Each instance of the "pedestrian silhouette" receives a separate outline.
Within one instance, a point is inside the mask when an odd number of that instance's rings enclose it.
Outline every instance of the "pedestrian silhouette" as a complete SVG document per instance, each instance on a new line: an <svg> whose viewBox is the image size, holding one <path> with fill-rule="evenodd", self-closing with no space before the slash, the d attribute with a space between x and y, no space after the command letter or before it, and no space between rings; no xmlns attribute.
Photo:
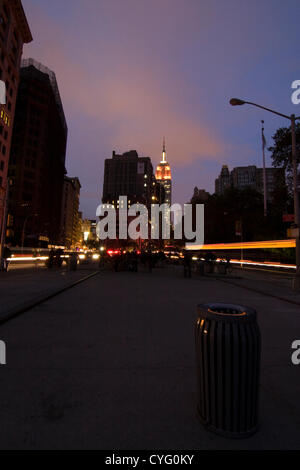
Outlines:
<svg viewBox="0 0 300 470"><path fill-rule="evenodd" d="M190 253L187 251L185 251L184 258L184 263L183 261L184 267L184 277L188 277L191 278L191 260Z"/></svg>

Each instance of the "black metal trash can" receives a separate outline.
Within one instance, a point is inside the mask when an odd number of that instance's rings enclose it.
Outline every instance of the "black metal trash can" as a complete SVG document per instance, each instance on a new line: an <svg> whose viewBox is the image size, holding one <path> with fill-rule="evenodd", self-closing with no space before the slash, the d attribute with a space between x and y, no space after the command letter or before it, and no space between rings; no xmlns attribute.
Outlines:
<svg viewBox="0 0 300 470"><path fill-rule="evenodd" d="M195 330L196 353L198 378L198 416L207 429L227 437L236 438L248 437L257 431L258 423L258 411L261 341L260 333L256 318L256 311L245 306L217 303L198 305L198 317Z"/></svg>

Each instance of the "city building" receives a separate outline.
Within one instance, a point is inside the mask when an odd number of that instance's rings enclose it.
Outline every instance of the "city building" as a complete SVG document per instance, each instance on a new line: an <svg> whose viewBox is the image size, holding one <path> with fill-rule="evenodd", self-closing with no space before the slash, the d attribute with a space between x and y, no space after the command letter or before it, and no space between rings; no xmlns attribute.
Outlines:
<svg viewBox="0 0 300 470"><path fill-rule="evenodd" d="M102 202L104 206L116 208L117 218L117 234L119 234L119 209L125 209L120 201L120 196L127 196L127 210L134 204L138 205L142 204L146 206L150 214L151 203L153 202L155 183L153 172L153 166L149 157L139 157L136 150L132 150L119 155L114 150L111 159L105 159L105 165ZM135 217L128 216L127 225ZM124 247L128 242L122 241ZM118 240L115 245L122 243ZM112 247L115 244L110 241Z"/></svg>
<svg viewBox="0 0 300 470"><path fill-rule="evenodd" d="M79 244L81 245L83 241L82 231L83 215L82 211L79 211L78 214L78 221L80 236L79 240Z"/></svg>
<svg viewBox="0 0 300 470"><path fill-rule="evenodd" d="M118 221L118 210L123 208L123 202L120 203L120 196L127 196L127 202L128 208L134 204L144 204L149 209L151 205L155 183L153 173L153 166L149 157L139 157L136 150L132 150L119 155L113 150L112 159L105 159L105 166L102 203L115 208L117 212L117 232L119 228Z"/></svg>
<svg viewBox="0 0 300 470"><path fill-rule="evenodd" d="M165 199L165 190L164 186L159 183L155 178L153 178L152 187L153 193L152 198L152 202L160 205L164 203Z"/></svg>
<svg viewBox="0 0 300 470"><path fill-rule="evenodd" d="M97 232L96 234L97 226L97 220L95 219L90 219L90 239L97 241L98 239Z"/></svg>
<svg viewBox="0 0 300 470"><path fill-rule="evenodd" d="M255 189L256 189L256 173L257 167L253 165L249 165L251 166L240 167L236 167L232 170L230 175L231 183L232 186L239 189L243 189L246 187L251 187Z"/></svg>
<svg viewBox="0 0 300 470"><path fill-rule="evenodd" d="M191 204L198 203L205 203L209 198L210 194L206 191L203 189L198 189L198 187L194 187L194 192L190 202Z"/></svg>
<svg viewBox="0 0 300 470"><path fill-rule="evenodd" d="M10 180L9 205L10 224L9 228L9 240L15 244L38 246L40 237L48 238L50 245L60 244L62 202L64 182L67 135L67 127L62 104L54 72L32 59L27 59L22 61L12 141L8 175Z"/></svg>
<svg viewBox="0 0 300 470"><path fill-rule="evenodd" d="M85 243L89 240L91 232L91 221L88 219L83 219L82 222L81 226L82 234L82 238Z"/></svg>
<svg viewBox="0 0 300 470"><path fill-rule="evenodd" d="M94 242L96 248L97 243L99 240L96 232L97 226L97 220L95 219L83 219L81 228L82 232L81 236L83 240L85 243L90 242Z"/></svg>
<svg viewBox="0 0 300 470"><path fill-rule="evenodd" d="M285 182L285 172L283 168L266 168L266 177L267 199L269 201L271 201L273 197L273 193L276 188L280 185ZM256 190L263 194L264 190L263 175L263 168L256 168Z"/></svg>
<svg viewBox="0 0 300 470"><path fill-rule="evenodd" d="M195 187L194 190L193 194L188 204L192 204L192 230L196 230L197 224L196 226L197 214L197 205L200 204L205 204L209 200L210 194L206 190ZM184 234L186 219L184 215L183 215L181 219L179 219L177 223L181 223L182 224L183 234L182 241L186 242L191 240L186 239Z"/></svg>
<svg viewBox="0 0 300 470"><path fill-rule="evenodd" d="M169 206L165 212L165 220L166 224L172 223L173 216L170 211L170 208L172 204L172 184L171 169L169 164L166 159L166 152L165 139L163 139L162 160L158 165L156 169L155 176L156 183L158 187L155 191L159 194L158 199L159 205L164 203ZM163 236L163 220L164 219L160 218L160 222L159 233Z"/></svg>
<svg viewBox="0 0 300 470"><path fill-rule="evenodd" d="M151 203L153 192L153 166L149 157L139 157L136 150L132 150L119 155L113 151L112 158L105 160L105 166L102 203L111 204L118 208L119 196L127 196L129 206L133 203L142 203L149 207Z"/></svg>
<svg viewBox="0 0 300 470"><path fill-rule="evenodd" d="M0 234L1 254L5 239L8 192L9 185L7 177L9 160L11 145L12 131L14 120L16 100L19 80L19 73L21 57L24 43L28 43L32 41L32 36L29 27L22 5L21 0L8 0L0 2L0 80L4 82L6 86L6 104L0 104Z"/></svg>
<svg viewBox="0 0 300 470"><path fill-rule="evenodd" d="M163 189L163 198L161 198L162 202L163 202L171 206L172 202L172 184L171 169L169 164L166 159L166 155L165 138L163 141L162 159L156 169L155 177L156 181Z"/></svg>
<svg viewBox="0 0 300 470"><path fill-rule="evenodd" d="M255 165L235 167L230 173L227 166L223 165L221 172L215 183L215 190L216 194L223 194L226 189L230 187L241 189L248 187L250 187L256 190L262 194L264 193L263 172L263 168L257 168ZM285 180L284 169L280 168L265 168L266 176L267 198L268 202L272 200L272 195L275 188Z"/></svg>
<svg viewBox="0 0 300 470"><path fill-rule="evenodd" d="M226 188L230 187L230 173L227 165L223 165L222 168L221 172L219 176L215 181L215 193L218 194L223 194Z"/></svg>
<svg viewBox="0 0 300 470"><path fill-rule="evenodd" d="M79 243L81 238L81 225L80 220L79 205L80 191L81 185L79 179L76 177L69 177L65 176L64 181L62 202L61 221L61 244L69 248Z"/></svg>

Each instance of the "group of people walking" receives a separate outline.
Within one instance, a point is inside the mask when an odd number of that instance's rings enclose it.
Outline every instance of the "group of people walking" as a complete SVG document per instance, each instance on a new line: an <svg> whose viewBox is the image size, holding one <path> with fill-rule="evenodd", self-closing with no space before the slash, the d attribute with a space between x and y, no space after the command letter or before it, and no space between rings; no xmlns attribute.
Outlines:
<svg viewBox="0 0 300 470"><path fill-rule="evenodd" d="M150 272L152 272L152 269L156 267L159 262L164 260L165 256L163 252L154 253L150 250L139 253L135 250L132 251L120 252L115 253L111 256L105 252L101 255L99 263L99 267L103 269L112 269L116 272L121 271L126 271L137 272L139 268L146 269Z"/></svg>
<svg viewBox="0 0 300 470"><path fill-rule="evenodd" d="M121 271L125 271L138 272L139 267L144 271L152 272L154 267L161 266L165 260L183 265L183 274L185 278L191 278L193 271L201 275L211 272L219 272L225 274L232 271L230 259L227 255L224 259L217 260L215 254L210 251L200 257L193 258L191 251L185 250L178 257L177 261L167 257L163 251L157 251L153 252L149 249L139 252L136 250L128 251L116 250L111 253L109 251L103 251L99 256L99 268L112 270L116 272ZM77 269L78 261L78 253L74 252L65 254L62 248L55 249L51 249L45 265L50 269L57 267L61 267L64 261L65 261L69 269L73 271ZM6 245L3 249L2 263L1 270L7 271L10 259L12 255L10 248Z"/></svg>

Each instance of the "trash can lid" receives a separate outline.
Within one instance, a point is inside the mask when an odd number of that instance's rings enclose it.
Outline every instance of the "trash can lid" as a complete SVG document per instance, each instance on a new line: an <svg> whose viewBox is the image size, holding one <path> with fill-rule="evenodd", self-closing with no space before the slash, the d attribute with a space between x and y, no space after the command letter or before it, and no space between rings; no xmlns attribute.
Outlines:
<svg viewBox="0 0 300 470"><path fill-rule="evenodd" d="M256 318L256 312L254 309L241 305L215 302L198 305L198 312L201 316L206 318L210 317L211 318L227 320L232 319L243 319Z"/></svg>

